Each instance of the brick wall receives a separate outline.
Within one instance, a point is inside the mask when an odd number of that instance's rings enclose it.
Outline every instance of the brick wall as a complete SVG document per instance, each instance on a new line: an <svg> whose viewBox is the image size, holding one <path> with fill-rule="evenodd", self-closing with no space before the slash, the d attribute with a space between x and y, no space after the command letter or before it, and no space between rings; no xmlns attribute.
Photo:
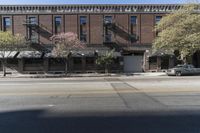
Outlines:
<svg viewBox="0 0 200 133"><path fill-rule="evenodd" d="M123 27L123 30L129 34L130 32L130 16L137 16L138 21L136 29L136 31L139 37L139 41L135 43L146 44L151 44L155 36L155 32L153 30L155 23L155 16L161 16L161 14L108 14L79 14L81 15L73 14L61 15L57 14L59 15L34 15L39 18L38 19L40 27L40 32L41 32L39 37L41 42L44 43L50 43L49 38L54 32L54 17L57 16L61 16L62 22L61 32L73 32L79 35L79 31L80 27L79 22L79 17L82 16L87 16L87 28L88 26L87 33L87 39L88 43L93 44L102 44L103 42L103 34L104 30L103 25L103 17L106 16L112 16L114 21ZM23 25L23 21L31 15L13 15L13 17L10 15L1 15L0 17L2 21L0 21L1 28L2 30L3 24L3 17L9 17L14 20L12 20L13 30L12 30L14 34L19 33L20 33L25 36L27 35L27 30L25 25ZM117 41L119 43L130 43L130 40L128 40L118 34L114 33L116 34L113 34L113 41Z"/></svg>
<svg viewBox="0 0 200 133"><path fill-rule="evenodd" d="M17 16L13 16L13 27L14 25L13 30L14 34L20 34L24 36L26 36L26 27L27 26L23 25L26 19L26 15L15 15Z"/></svg>
<svg viewBox="0 0 200 133"><path fill-rule="evenodd" d="M141 17L141 38L140 36L141 40L141 43L152 43L154 37L154 33L153 30L155 23L154 25L155 21L154 14L142 14Z"/></svg>
<svg viewBox="0 0 200 133"><path fill-rule="evenodd" d="M103 35L102 37L103 33L103 15L90 15L90 43L93 44L102 44L103 42Z"/></svg>
<svg viewBox="0 0 200 133"><path fill-rule="evenodd" d="M76 15L65 15L65 31L68 32L72 32L78 34L78 16Z"/></svg>

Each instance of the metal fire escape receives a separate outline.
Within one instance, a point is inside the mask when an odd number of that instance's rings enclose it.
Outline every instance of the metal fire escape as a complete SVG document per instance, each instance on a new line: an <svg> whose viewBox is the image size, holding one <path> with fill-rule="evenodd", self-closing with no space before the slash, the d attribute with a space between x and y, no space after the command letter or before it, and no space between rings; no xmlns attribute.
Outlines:
<svg viewBox="0 0 200 133"><path fill-rule="evenodd" d="M135 34L131 34L126 30L128 29L114 21L110 22L111 21L104 20L104 31L106 30L113 31L111 32L117 35L118 35L125 40L133 42L136 42L138 40L138 36ZM106 45L111 47L112 48L119 49L123 49L124 45L125 47L126 45L118 43L116 40L112 40L111 42L108 38L108 42L105 38L106 38L105 31L104 33L104 44L106 44Z"/></svg>
<svg viewBox="0 0 200 133"><path fill-rule="evenodd" d="M28 45L29 43L31 47L38 51L43 52L50 52L50 51L43 43L39 41L38 37L39 35L44 37L48 39L52 36L52 32L51 34L44 25L37 23L39 22L33 22L29 20L31 19L28 19L24 21L23 25L25 25L28 29L29 33L27 41L28 41ZM33 31L37 33L37 37L35 36L33 37L29 34L32 34L32 30Z"/></svg>

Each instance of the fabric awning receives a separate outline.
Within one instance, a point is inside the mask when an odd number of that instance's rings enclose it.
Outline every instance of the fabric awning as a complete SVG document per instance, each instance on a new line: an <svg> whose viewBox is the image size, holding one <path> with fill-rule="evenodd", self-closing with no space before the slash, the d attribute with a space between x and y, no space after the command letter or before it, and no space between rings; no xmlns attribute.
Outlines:
<svg viewBox="0 0 200 133"><path fill-rule="evenodd" d="M71 51L71 55L69 56L74 57L92 57L96 55L101 56L105 55L105 54L110 51L107 50L92 50L94 49L90 50L92 49L88 49L86 50L81 50L79 51L75 50L77 51L73 50ZM55 54L51 53L46 53L44 57L50 58L50 57L54 58L57 57ZM120 57L121 55L121 53L119 52L114 52L113 55L115 57ZM65 56L60 56L63 57L67 57Z"/></svg>
<svg viewBox="0 0 200 133"><path fill-rule="evenodd" d="M6 58L12 58L16 57L16 55L20 52L16 51L7 51L3 52L5 51L0 51L0 58L3 58L3 56Z"/></svg>
<svg viewBox="0 0 200 133"><path fill-rule="evenodd" d="M38 51L21 51L17 57L18 58L41 58L43 55L43 53Z"/></svg>
<svg viewBox="0 0 200 133"><path fill-rule="evenodd" d="M154 57L159 56L157 57L162 56L174 56L174 53L169 51L157 51L153 53L148 57Z"/></svg>

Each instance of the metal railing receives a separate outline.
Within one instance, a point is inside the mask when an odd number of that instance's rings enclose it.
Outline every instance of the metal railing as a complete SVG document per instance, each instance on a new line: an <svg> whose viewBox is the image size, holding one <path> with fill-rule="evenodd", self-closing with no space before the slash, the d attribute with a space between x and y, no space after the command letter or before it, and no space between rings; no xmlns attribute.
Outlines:
<svg viewBox="0 0 200 133"><path fill-rule="evenodd" d="M111 21L109 20L104 19L104 26L110 30L118 34L123 34L123 36L127 36L125 37L129 39L127 40L133 41L131 40L136 40L134 41L138 40L138 36L135 34L130 34L127 28L121 25L114 20Z"/></svg>

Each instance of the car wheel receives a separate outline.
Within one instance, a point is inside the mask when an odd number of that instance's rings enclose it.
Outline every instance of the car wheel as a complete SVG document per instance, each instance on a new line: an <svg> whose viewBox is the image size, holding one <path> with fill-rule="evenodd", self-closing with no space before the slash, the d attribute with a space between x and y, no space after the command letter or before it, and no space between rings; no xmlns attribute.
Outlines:
<svg viewBox="0 0 200 133"><path fill-rule="evenodd" d="M176 71L176 76L181 76L181 72L180 71Z"/></svg>

